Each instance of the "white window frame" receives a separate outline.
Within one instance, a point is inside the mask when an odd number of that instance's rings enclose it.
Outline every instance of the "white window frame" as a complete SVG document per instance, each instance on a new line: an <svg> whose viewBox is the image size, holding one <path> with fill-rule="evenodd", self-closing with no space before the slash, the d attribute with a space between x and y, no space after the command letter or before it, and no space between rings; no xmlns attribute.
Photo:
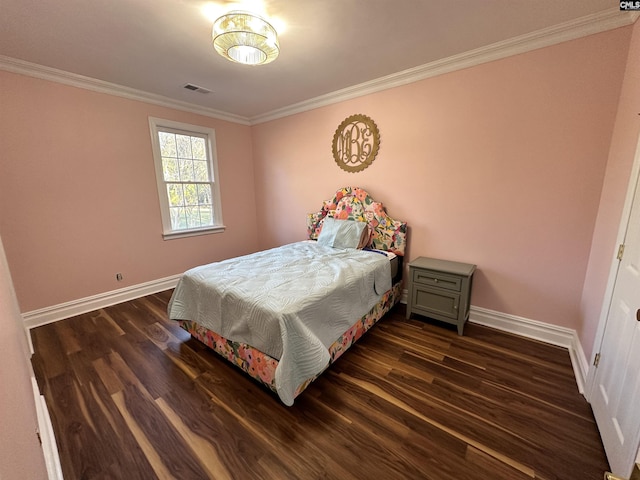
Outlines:
<svg viewBox="0 0 640 480"><path fill-rule="evenodd" d="M152 117L149 117L149 121L158 192L163 228L163 236L164 240L207 234L224 232L225 228L223 221L219 186L220 182L218 173L215 136L215 129ZM206 136L207 159L210 171L213 216L214 224L210 226L193 228L177 229L172 228L167 190L167 183L164 177L159 138L159 131L169 130L175 133L182 133L186 135L196 134L200 136Z"/></svg>

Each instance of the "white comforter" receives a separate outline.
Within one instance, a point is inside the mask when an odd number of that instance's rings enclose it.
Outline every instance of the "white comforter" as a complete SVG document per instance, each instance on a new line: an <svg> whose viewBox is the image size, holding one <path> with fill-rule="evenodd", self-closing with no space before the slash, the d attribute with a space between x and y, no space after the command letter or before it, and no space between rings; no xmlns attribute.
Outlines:
<svg viewBox="0 0 640 480"><path fill-rule="evenodd" d="M292 405L296 388L325 369L330 359L328 347L361 317L369 311L391 287L390 261L385 256L375 252L327 247L312 241L306 241L194 268L186 272L177 285L168 307L169 318L176 320L192 320L230 340L246 343L279 360L275 376L278 394L285 405Z"/></svg>

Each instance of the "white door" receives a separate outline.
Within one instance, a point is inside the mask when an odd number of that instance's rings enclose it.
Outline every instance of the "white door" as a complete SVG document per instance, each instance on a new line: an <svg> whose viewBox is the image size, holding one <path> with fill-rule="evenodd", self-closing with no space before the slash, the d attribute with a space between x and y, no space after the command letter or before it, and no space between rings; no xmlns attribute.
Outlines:
<svg viewBox="0 0 640 480"><path fill-rule="evenodd" d="M624 477L630 476L640 442L640 186L636 175L632 187L635 191L632 202L624 242L624 250L615 282L600 351L599 363L596 371L590 400L605 448L612 472L616 475ZM640 156L640 146L636 156Z"/></svg>

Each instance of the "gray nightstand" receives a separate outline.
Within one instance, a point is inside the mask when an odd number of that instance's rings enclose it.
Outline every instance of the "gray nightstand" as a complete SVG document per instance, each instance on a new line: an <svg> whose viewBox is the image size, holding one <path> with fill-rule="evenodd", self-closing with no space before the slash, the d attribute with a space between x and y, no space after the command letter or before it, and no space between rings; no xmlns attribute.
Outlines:
<svg viewBox="0 0 640 480"><path fill-rule="evenodd" d="M436 259L425 257L420 257L409 263L408 299L406 313L406 319L410 318L411 314L415 313L438 320L457 325L458 334L462 336L464 325L469 316L472 277L477 265Z"/></svg>

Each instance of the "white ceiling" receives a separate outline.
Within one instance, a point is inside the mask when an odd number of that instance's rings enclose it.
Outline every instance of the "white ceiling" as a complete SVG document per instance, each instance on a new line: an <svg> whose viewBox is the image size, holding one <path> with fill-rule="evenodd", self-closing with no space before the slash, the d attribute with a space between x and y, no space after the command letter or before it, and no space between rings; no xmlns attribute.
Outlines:
<svg viewBox="0 0 640 480"><path fill-rule="evenodd" d="M271 64L253 67L235 64L217 55L211 44L212 20L204 15L203 8L208 2L197 0L0 0L0 55L119 85L251 119L266 115L277 110L412 68L426 65L486 46L556 26L576 23L576 19L608 13L608 19L617 16L618 1L606 0L266 0L262 4L266 13L284 22L287 26L280 38L281 55ZM182 87L188 82L212 90L209 94L190 92ZM217 6L228 6L225 0Z"/></svg>

